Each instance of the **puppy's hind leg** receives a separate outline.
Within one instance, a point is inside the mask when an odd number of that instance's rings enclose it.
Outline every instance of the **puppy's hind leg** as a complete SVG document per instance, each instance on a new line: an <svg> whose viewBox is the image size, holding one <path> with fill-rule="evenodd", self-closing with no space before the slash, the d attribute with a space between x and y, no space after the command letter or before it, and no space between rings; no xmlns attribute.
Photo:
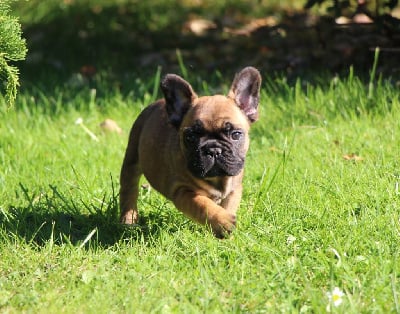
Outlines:
<svg viewBox="0 0 400 314"><path fill-rule="evenodd" d="M120 222L126 224L133 224L137 223L138 219L137 201L139 194L139 181L141 174L141 172L137 164L131 163L125 158L124 162L122 166L120 180L120 210L121 208Z"/></svg>

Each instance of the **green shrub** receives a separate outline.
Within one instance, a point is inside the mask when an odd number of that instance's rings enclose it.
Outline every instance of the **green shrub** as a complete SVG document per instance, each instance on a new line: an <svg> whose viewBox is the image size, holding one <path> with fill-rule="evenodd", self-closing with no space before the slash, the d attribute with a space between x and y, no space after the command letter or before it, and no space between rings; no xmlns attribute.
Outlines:
<svg viewBox="0 0 400 314"><path fill-rule="evenodd" d="M0 2L0 75L2 83L0 86L1 92L5 94L5 98L9 105L13 104L15 100L19 83L19 73L17 68L9 63L20 60L24 60L27 52L26 43L22 36L21 26L17 18L10 15L10 8L9 3L13 0L4 0Z"/></svg>

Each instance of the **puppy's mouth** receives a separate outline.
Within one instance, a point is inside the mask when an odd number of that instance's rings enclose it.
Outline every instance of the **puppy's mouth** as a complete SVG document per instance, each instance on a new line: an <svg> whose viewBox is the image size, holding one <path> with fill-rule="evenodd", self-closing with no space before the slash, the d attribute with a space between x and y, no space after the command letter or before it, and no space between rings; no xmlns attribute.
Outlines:
<svg viewBox="0 0 400 314"><path fill-rule="evenodd" d="M196 177L200 178L204 178L226 176L234 176L238 175L243 168L244 164L244 158L236 155L233 151L224 149L223 147L215 146L205 146L198 149L195 155L188 159L188 167L192 174Z"/></svg>

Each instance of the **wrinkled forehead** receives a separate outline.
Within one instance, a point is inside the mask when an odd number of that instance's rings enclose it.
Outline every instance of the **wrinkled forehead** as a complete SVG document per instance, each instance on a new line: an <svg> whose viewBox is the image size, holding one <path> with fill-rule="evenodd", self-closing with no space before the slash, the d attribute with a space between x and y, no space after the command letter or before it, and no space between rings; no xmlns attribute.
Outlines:
<svg viewBox="0 0 400 314"><path fill-rule="evenodd" d="M201 97L196 99L192 108L188 113L188 120L193 122L197 120L201 121L207 129L220 129L224 127L227 122L231 123L235 128L239 128L247 130L249 127L248 119L235 103L233 100L225 96L219 95L211 96Z"/></svg>

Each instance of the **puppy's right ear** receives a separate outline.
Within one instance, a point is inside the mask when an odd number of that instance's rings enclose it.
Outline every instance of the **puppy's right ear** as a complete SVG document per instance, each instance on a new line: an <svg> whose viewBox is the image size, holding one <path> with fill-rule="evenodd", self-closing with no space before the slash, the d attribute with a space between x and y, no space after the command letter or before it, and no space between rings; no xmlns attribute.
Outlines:
<svg viewBox="0 0 400 314"><path fill-rule="evenodd" d="M177 128L179 127L182 121L184 116L192 104L193 100L198 97L192 88L191 85L182 78L177 75L173 74L167 74L161 82L160 86L165 98L166 104L166 108L168 115L170 123Z"/></svg>

